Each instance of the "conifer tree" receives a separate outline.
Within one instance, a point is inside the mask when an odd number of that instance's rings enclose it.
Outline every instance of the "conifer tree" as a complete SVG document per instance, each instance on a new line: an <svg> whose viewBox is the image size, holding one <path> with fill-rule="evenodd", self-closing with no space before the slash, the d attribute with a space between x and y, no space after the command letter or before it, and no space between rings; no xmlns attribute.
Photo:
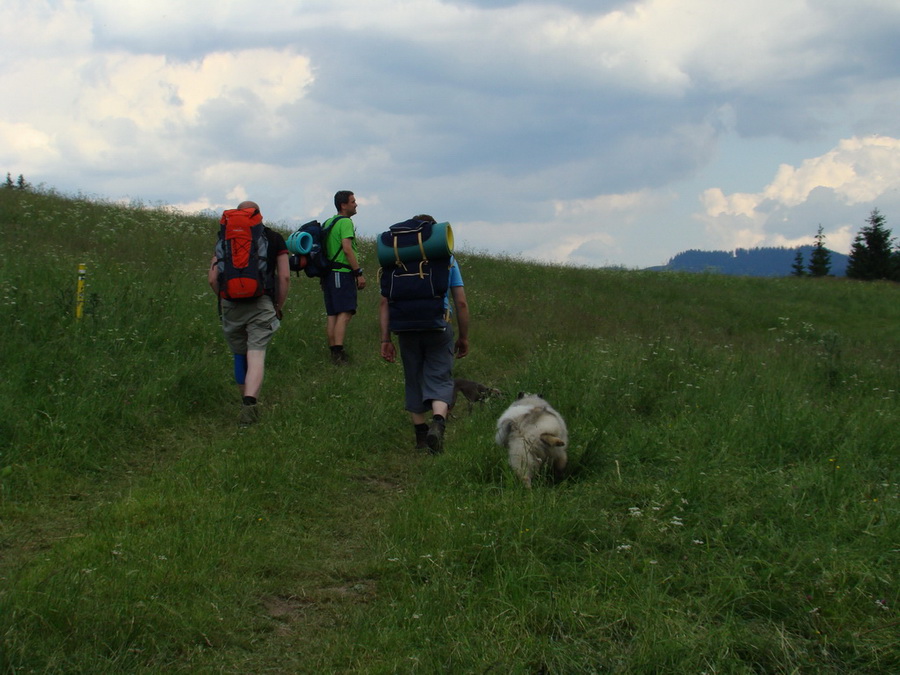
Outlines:
<svg viewBox="0 0 900 675"><path fill-rule="evenodd" d="M13 189L15 186L15 184L11 177L11 175L8 171L6 178L6 180L4 184L4 188L9 189Z"/></svg>
<svg viewBox="0 0 900 675"><path fill-rule="evenodd" d="M867 225L861 228L852 245L846 273L849 278L865 280L886 279L897 279L893 257L891 230L886 227L886 218L875 208L867 220Z"/></svg>
<svg viewBox="0 0 900 675"><path fill-rule="evenodd" d="M808 267L809 275L815 277L823 277L828 275L831 269L831 253L824 245L825 237L821 223L818 228L817 234L814 238L815 242L813 251L811 253Z"/></svg>
<svg viewBox="0 0 900 675"><path fill-rule="evenodd" d="M800 277L806 276L806 272L804 266L803 255L802 251L798 249L795 254L794 260L792 264L792 275Z"/></svg>

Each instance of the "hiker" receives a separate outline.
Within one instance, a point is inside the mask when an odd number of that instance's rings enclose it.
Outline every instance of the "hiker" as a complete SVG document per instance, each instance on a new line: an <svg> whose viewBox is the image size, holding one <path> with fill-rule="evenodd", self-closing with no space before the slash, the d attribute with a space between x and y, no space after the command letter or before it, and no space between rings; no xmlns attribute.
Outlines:
<svg viewBox="0 0 900 675"><path fill-rule="evenodd" d="M405 330L395 328L404 372L405 396L405 408L411 415L417 450L427 450L432 456L442 452L446 420L454 393L453 371L454 358L464 358L469 352L468 340L469 312L461 273L455 258L449 255L449 281L442 302L443 312L438 305L439 314L433 328ZM384 284L380 303L381 357L392 364L396 359L396 349L391 337L392 303L396 314L400 312L399 300L389 302ZM458 334L455 338L451 320L450 298L455 310ZM436 223L434 218L425 213L414 217L413 221ZM431 424L427 422L427 412L431 412Z"/></svg>
<svg viewBox="0 0 900 675"><path fill-rule="evenodd" d="M348 363L349 359L344 347L346 331L350 321L357 309L357 291L365 288L366 282L358 257L354 225L351 219L357 212L357 202L353 192L344 190L336 192L333 202L338 213L323 224L324 229L331 227L325 240L325 252L328 259L333 261L332 269L321 280L327 318L326 331L332 362L338 366Z"/></svg>
<svg viewBox="0 0 900 675"><path fill-rule="evenodd" d="M289 255L283 235L264 226L258 205L251 201L244 201L233 211L224 211L222 233L210 267L208 277L209 285L220 299L221 322L226 341L233 354L235 379L242 397L242 404L238 420L240 426L247 426L259 420L258 398L264 375L266 348L272 336L279 326L290 285ZM245 219L247 223L259 226L264 240L254 242L255 247L265 246L265 256L261 256L260 274L262 286L254 297L239 299L228 299L238 294L229 292L231 274L235 274L224 259L228 252L223 242L226 221L228 217Z"/></svg>

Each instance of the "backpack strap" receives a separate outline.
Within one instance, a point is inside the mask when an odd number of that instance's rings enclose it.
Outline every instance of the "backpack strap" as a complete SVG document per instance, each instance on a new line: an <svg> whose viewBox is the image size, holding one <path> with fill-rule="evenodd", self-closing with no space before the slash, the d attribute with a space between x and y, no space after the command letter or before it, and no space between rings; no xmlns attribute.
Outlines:
<svg viewBox="0 0 900 675"><path fill-rule="evenodd" d="M323 228L322 237L325 243L326 254L327 256L327 239L330 235L330 233L334 226L342 219L348 218L347 216L337 215L331 219L331 223L327 228ZM337 252L328 260L329 268L334 268L336 259L340 254L342 249L340 243L337 250Z"/></svg>
<svg viewBox="0 0 900 675"><path fill-rule="evenodd" d="M423 262L427 262L428 258L424 248L422 230L421 228L416 231L418 247L419 247L421 254L421 258ZM398 243L400 237L396 236L392 236L395 258L397 266L404 266L401 260Z"/></svg>

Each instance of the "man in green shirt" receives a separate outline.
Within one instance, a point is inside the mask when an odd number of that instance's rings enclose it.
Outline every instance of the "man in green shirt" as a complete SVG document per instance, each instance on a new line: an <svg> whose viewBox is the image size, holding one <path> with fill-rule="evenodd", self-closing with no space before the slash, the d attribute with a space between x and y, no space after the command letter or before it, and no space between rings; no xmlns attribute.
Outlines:
<svg viewBox="0 0 900 675"><path fill-rule="evenodd" d="M334 260L332 268L321 281L327 317L326 330L333 363L341 365L348 363L348 357L344 347L344 343L347 326L357 309L357 291L365 288L366 281L359 263L354 225L351 219L357 212L357 204L355 196L352 191L341 190L334 195L334 202L337 214L323 224L327 228L332 224L325 242L326 254L329 260Z"/></svg>

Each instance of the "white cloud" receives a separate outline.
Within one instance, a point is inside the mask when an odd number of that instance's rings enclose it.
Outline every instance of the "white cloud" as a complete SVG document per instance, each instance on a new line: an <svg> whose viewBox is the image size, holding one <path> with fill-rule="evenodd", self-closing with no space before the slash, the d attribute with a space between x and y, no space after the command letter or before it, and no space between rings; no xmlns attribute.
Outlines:
<svg viewBox="0 0 900 675"><path fill-rule="evenodd" d="M73 0L54 2L47 0L4 0L0 5L5 19L0 23L0 65L4 70L14 64L29 60L47 58L49 54L55 57L81 54L92 42L93 26L89 16L83 10L83 5Z"/></svg>
<svg viewBox="0 0 900 675"><path fill-rule="evenodd" d="M256 49L234 52L214 52L197 61L172 63L163 56L148 55L138 56L122 53L108 55L99 62L88 62L83 69L87 86L80 95L78 103L85 116L104 114L108 117L129 117L145 130L156 130L170 123L189 124L196 122L200 108L208 102L227 98L244 89L250 90L265 107L247 114L262 114L299 99L313 79L308 59L285 50Z"/></svg>
<svg viewBox="0 0 900 675"><path fill-rule="evenodd" d="M718 188L710 188L704 195L707 216L730 215L741 215L752 217L757 214L761 204L771 201L791 208L806 201L812 191L818 188L829 188L848 204L871 202L889 190L900 190L900 139L876 136L843 139L835 149L819 157L806 160L797 168L784 164L780 166L774 179L762 192L754 194L738 193L727 196Z"/></svg>
<svg viewBox="0 0 900 675"><path fill-rule="evenodd" d="M9 137L2 156L12 166L28 165L32 171L44 172L57 160L73 165L130 171L139 170L158 171L162 162L188 167L197 161L185 156L190 150L190 139L198 135L198 126L206 122L204 109L226 110L246 103L237 120L260 137L279 137L290 125L281 115L283 107L303 97L313 78L308 59L287 50L256 49L230 53L214 52L192 62L174 62L161 55L136 55L120 52L81 57L73 60L28 60L0 74L0 91L22 90L31 93L11 103L5 128ZM226 135L218 140L224 145L232 142Z"/></svg>
<svg viewBox="0 0 900 675"><path fill-rule="evenodd" d="M576 217L586 217L597 214L601 217L609 217L615 214L630 213L636 212L640 209L646 207L647 203L655 198L649 190L643 190L635 193L602 195L595 198L574 200L566 202L558 201L554 204L557 220L563 221Z"/></svg>
<svg viewBox="0 0 900 675"><path fill-rule="evenodd" d="M800 210L817 200L827 200L826 207L817 210L822 222L830 223L829 244L846 252L852 239L852 230L860 225L834 220L833 206L837 204L846 206L873 205L880 199L895 201L900 188L900 139L878 136L845 138L832 150L820 156L806 160L798 167L782 164L773 179L760 193L735 193L727 195L719 188L710 188L701 195L705 211L697 216L706 224L709 235L725 249L741 247L795 245L799 238L776 228L789 221L792 210Z"/></svg>
<svg viewBox="0 0 900 675"><path fill-rule="evenodd" d="M59 154L54 150L52 137L28 124L22 123L8 123L0 120L0 145L6 148L8 153L16 155L25 160L19 165L27 168L21 169L30 171L43 164L52 162L58 159Z"/></svg>

